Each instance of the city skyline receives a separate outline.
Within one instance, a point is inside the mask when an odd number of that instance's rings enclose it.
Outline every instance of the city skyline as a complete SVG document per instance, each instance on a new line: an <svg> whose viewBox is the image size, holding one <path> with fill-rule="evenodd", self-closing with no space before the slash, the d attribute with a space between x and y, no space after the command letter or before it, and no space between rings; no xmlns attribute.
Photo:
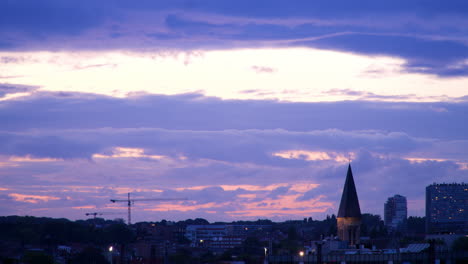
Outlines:
<svg viewBox="0 0 468 264"><path fill-rule="evenodd" d="M212 221L252 220L263 218L279 221L309 217L320 219L337 213L348 164L351 160L362 213L383 214L383 206L387 198L397 193L407 197L409 216L425 216L425 188L431 183L468 182L468 83L468 3L461 1L423 3L355 1L298 1L294 4L273 0L253 4L249 1L140 1L133 3L106 0L71 3L52 0L36 1L0 1L0 211L0 215L27 215L83 219L90 212L122 212L124 218L127 208L124 204L112 204L109 199L125 199L129 191L135 199L187 197L188 201L156 202L135 202L131 217L136 221L180 220L199 217Z"/></svg>

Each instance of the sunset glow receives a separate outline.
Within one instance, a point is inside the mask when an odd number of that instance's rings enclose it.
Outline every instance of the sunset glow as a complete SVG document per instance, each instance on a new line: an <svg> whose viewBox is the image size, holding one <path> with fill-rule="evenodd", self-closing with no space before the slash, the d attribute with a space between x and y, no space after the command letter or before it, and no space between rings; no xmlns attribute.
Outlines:
<svg viewBox="0 0 468 264"><path fill-rule="evenodd" d="M86 0L78 1L0 1L0 195L2 216L25 215L84 219L88 210L127 214L128 203L113 204L110 200L148 199L131 205L133 222L205 218L210 221L234 221L267 218L277 221L308 218L323 219L337 213L348 164L352 165L362 212L383 215L384 201L398 193L409 200L408 215L424 216L425 187L432 183L466 182L468 178L468 26L467 5L462 1L418 4L399 1L298 1L293 4L283 1L134 1ZM165 198L188 198L183 201L158 202Z"/></svg>

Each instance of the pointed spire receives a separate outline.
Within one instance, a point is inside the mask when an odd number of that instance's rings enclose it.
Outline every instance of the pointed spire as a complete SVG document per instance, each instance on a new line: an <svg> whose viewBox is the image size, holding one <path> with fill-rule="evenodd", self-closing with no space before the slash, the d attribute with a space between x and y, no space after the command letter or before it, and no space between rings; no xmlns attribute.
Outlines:
<svg viewBox="0 0 468 264"><path fill-rule="evenodd" d="M343 190L341 201L337 217L361 217L361 213L357 194L355 185L351 168L349 163L345 184Z"/></svg>

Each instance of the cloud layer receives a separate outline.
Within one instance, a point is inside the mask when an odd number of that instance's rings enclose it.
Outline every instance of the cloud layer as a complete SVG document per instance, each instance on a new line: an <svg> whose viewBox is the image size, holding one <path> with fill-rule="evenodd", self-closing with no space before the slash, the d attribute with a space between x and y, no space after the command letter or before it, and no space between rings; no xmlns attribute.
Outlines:
<svg viewBox="0 0 468 264"><path fill-rule="evenodd" d="M459 182L468 180L468 126L466 120L468 101L465 87L468 79L468 3L464 1L344 1L275 0L265 1L167 0L114 1L0 0L0 212L4 215L12 214L80 218L93 211L125 214L125 204L112 204L109 199L124 199L128 191L136 198L189 197L188 201L136 202L133 213L135 221L205 217L211 221L266 218L281 220L307 217L322 218L337 211L347 165L351 159L363 212L382 214L384 201L395 194L407 195L410 215L424 215L424 187L433 182Z"/></svg>
<svg viewBox="0 0 468 264"><path fill-rule="evenodd" d="M278 0L268 1L236 1L232 3L224 1L140 1L130 3L126 1L94 1L66 2L55 0L36 1L25 0L21 1L3 1L0 6L0 33L3 37L0 43L0 50L62 50L151 49L161 50L226 49L242 47L281 47L302 46L372 55L385 55L405 59L407 71L448 77L466 76L468 71L467 20L468 5L463 0L447 1L394 1L390 2L360 1L299 1L287 2Z"/></svg>
<svg viewBox="0 0 468 264"><path fill-rule="evenodd" d="M125 98L117 98L87 94L52 92L36 92L31 96L1 102L0 120L3 125L0 134L0 191L3 214L26 214L83 218L85 213L91 211L125 212L123 205L109 203L110 198L124 198L127 191L140 198L159 197L189 197L189 201L138 204L135 208L135 220L177 219L203 217L213 220L254 219L266 217L279 220L311 216L319 218L336 212L348 161L351 159L363 211L381 214L385 199L397 193L408 197L410 214L422 215L424 211L424 187L433 182L466 180L468 175L467 152L468 146L467 127L463 119L468 107L468 103L390 103L376 102L288 103L273 101L225 100L194 94L171 96L150 95Z"/></svg>

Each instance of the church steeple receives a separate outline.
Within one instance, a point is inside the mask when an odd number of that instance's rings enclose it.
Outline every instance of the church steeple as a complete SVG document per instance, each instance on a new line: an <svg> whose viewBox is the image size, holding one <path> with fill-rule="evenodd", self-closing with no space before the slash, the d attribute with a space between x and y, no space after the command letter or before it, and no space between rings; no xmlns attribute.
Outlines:
<svg viewBox="0 0 468 264"><path fill-rule="evenodd" d="M345 183L342 195L339 209L338 213L338 217L361 217L361 213L357 194L355 185L351 168L350 164L349 164Z"/></svg>
<svg viewBox="0 0 468 264"><path fill-rule="evenodd" d="M360 243L360 236L361 214L358 198L351 168L350 164L349 164L345 183L342 195L339 209L337 217L337 222L338 236L341 240L346 241L351 245L356 245Z"/></svg>

